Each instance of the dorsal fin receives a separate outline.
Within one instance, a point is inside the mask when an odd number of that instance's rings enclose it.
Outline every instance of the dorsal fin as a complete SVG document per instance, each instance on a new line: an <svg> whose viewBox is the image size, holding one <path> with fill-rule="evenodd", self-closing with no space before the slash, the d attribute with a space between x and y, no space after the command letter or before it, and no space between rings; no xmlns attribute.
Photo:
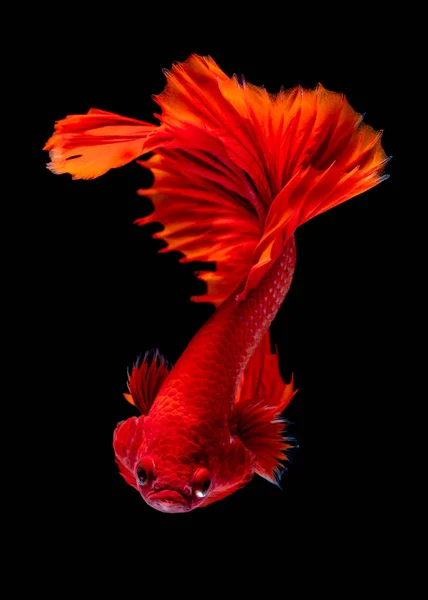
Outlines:
<svg viewBox="0 0 428 600"><path fill-rule="evenodd" d="M142 414L147 415L154 400L163 382L171 369L170 363L160 354L159 350L155 349L145 353L141 361L139 358L133 367L131 373L128 373L128 388L130 393L125 393L124 396L127 401L138 408Z"/></svg>

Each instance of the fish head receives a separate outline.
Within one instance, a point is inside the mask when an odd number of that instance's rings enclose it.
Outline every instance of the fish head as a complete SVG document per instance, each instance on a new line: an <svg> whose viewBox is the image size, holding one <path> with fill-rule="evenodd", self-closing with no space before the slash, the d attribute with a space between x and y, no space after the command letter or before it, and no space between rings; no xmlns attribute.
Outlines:
<svg viewBox="0 0 428 600"><path fill-rule="evenodd" d="M232 493L247 483L253 476L255 468L255 458L236 436L231 435L227 427L216 429L215 434L209 432L205 426L193 427L182 423L180 427L168 428L164 424L160 425L147 416L144 425L144 435L133 466L133 476L136 487L147 504L156 510L167 513L182 513L206 506Z"/></svg>

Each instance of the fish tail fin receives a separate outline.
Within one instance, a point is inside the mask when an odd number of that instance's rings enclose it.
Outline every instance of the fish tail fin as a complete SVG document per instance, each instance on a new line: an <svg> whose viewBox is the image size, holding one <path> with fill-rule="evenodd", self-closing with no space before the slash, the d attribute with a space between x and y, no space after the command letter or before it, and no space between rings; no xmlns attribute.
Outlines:
<svg viewBox="0 0 428 600"><path fill-rule="evenodd" d="M168 73L165 91L155 98L162 110L160 125L171 133L168 145L158 147L155 156L143 164L154 174L153 188L139 192L153 199L154 213L137 221L140 225L159 221L165 228L154 235L168 243L161 251L178 250L183 253L182 261L216 262L216 271L199 272L198 276L207 283L207 294L192 299L220 304L244 281L238 300L243 299L257 284L279 255L297 227L319 214L372 187L384 179L383 170L387 160L380 141L381 133L364 124L360 115L351 108L343 95L325 90L320 84L314 91L298 87L273 95L236 77L227 77L211 58L193 55L183 63L175 64Z"/></svg>
<svg viewBox="0 0 428 600"><path fill-rule="evenodd" d="M159 128L153 125L97 109L90 109L88 113L83 115L70 115L63 119L56 122L54 134L50 137L43 149L49 151L51 162L47 165L50 170L56 174L70 173L74 179L90 179L98 177L110 169L122 166L133 160L149 150L148 139Z"/></svg>
<svg viewBox="0 0 428 600"><path fill-rule="evenodd" d="M343 95L326 90L321 85L310 90L297 87L271 95L266 90L247 83L240 77L228 77L211 58L193 55L166 72L167 84L164 91L154 98L161 110L158 127L93 109L86 115L71 116L57 123L55 133L44 148L51 152L50 168L57 173L71 173L76 179L97 177L111 168L123 165L145 152L155 151L153 157L141 164L152 171L154 182L152 188L138 192L152 199L155 212L138 220L138 224L161 223L164 229L154 235L168 244L160 251L179 250L182 254L181 262L215 262L216 271L202 270L197 274L207 285L206 294L191 299L211 302L218 306L241 284L238 300L242 300L255 287L280 254L297 227L319 214L373 187L386 177L383 172L387 159L381 145L381 134L365 124L361 116L352 109Z"/></svg>
<svg viewBox="0 0 428 600"><path fill-rule="evenodd" d="M282 413L296 392L292 378L289 384L284 382L279 371L277 354L271 352L269 331L267 332L250 361L244 373L237 391L230 421L231 430L256 457L256 473L268 480L279 485L281 474L284 468L283 462L287 460L287 451L293 447L293 438L285 436L286 422L282 417Z"/></svg>

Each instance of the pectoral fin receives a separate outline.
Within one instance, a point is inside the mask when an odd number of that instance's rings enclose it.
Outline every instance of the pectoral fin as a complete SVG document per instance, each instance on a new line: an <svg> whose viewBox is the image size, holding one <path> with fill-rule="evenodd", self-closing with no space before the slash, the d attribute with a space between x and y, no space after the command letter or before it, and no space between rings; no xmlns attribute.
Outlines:
<svg viewBox="0 0 428 600"><path fill-rule="evenodd" d="M142 414L147 415L154 400L163 382L169 373L171 366L157 350L153 350L145 353L142 360L137 361L128 377L128 388L130 393L125 393L124 396L129 403L136 406Z"/></svg>

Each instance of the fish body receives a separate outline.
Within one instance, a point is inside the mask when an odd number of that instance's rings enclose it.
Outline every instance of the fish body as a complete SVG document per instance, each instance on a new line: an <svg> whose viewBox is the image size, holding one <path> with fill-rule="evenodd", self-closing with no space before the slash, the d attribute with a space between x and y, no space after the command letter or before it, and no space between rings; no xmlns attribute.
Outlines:
<svg viewBox="0 0 428 600"><path fill-rule="evenodd" d="M142 413L119 424L114 434L114 451L121 474L153 508L170 513L185 512L212 503L238 490L256 474L276 483L292 441L286 437L282 413L294 394L293 381L286 385L279 372L277 355L270 346L269 327L290 288L296 261L295 231L302 223L381 182L387 160L380 143L380 134L367 126L341 95L319 88L315 90L293 89L271 97L266 91L225 75L212 59L193 55L184 63L173 66L165 91L156 99L162 110L159 127L93 109L86 115L72 115L56 124L56 131L45 146L51 157L50 169L57 173L69 173L75 178L94 178L149 151L155 155L141 164L155 175L152 188L138 192L152 198L156 210L136 223L162 222L164 230L155 235L167 241L167 250L181 250L184 261L216 261L216 272L198 272L207 285L206 295L191 299L213 302L217 310L193 338L173 368L158 352L147 353L132 369L125 398Z"/></svg>
<svg viewBox="0 0 428 600"><path fill-rule="evenodd" d="M193 473L184 471L180 481L175 465L185 463L179 456L204 455L203 464L209 466L209 471L215 474L217 480L211 482L218 492L221 487L222 492L239 482L248 480L254 475L255 461L253 453L244 447L233 425L233 409L239 383L250 359L266 333L290 286L295 264L295 244L293 236L273 267L241 303L237 304L234 294L220 307L194 337L157 394L150 411L150 417L144 428L144 443L141 452L155 457L155 464L162 464L161 472L166 473L171 480L170 470L175 473L174 489L186 490L187 483ZM241 461L243 468L237 473L236 463ZM163 486L162 476L156 485ZM235 453L241 453L238 462ZM190 462L188 471L194 468ZM234 472L230 472L230 464Z"/></svg>

